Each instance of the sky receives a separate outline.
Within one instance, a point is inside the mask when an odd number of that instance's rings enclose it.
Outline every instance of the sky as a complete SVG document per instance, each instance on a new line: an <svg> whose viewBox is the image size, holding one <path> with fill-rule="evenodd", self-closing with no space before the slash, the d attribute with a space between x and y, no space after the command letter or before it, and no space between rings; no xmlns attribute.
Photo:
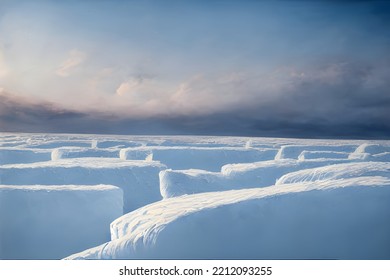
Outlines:
<svg viewBox="0 0 390 280"><path fill-rule="evenodd" d="M43 0L0 0L0 131L74 133L219 135L319 138L390 138L390 3L386 1L297 1L212 0L208 1L150 0L73 0L65 1Z"/></svg>

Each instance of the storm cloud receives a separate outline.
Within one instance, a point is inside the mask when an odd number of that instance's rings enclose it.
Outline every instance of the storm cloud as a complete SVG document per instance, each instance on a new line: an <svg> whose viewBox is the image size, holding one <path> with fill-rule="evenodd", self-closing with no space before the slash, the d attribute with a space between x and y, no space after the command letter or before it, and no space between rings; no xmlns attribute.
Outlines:
<svg viewBox="0 0 390 280"><path fill-rule="evenodd" d="M293 88L289 95L284 94L282 99L278 98L270 99L266 102L256 102L210 113L198 113L198 114L179 112L175 114L161 114L148 117L129 117L125 115L121 116L96 111L84 112L62 108L58 105L43 102L36 100L29 100L4 93L0 94L0 131L18 132L92 133L129 134L157 135L166 134L193 135L217 135L316 138L390 139L390 98L384 88L374 92L366 92L346 78L348 82L349 88L338 88L338 84L319 85L317 79L315 83L301 82ZM352 75L354 81L356 76Z"/></svg>
<svg viewBox="0 0 390 280"><path fill-rule="evenodd" d="M390 34L390 3L383 1L183 1L168 0L169 5L154 1L35 1L1 2L0 19L0 131L137 134L191 134L335 138L390 138Z"/></svg>

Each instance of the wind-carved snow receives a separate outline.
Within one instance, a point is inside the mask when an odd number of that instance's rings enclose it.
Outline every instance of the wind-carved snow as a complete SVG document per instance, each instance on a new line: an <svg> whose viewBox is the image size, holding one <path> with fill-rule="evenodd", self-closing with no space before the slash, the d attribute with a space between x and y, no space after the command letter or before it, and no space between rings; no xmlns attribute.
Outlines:
<svg viewBox="0 0 390 280"><path fill-rule="evenodd" d="M119 149L112 148L110 149L87 148L56 148L58 149L54 149L51 153L51 159L54 160L69 158L91 157L110 158L119 158Z"/></svg>
<svg viewBox="0 0 390 280"><path fill-rule="evenodd" d="M144 207L115 220L111 225L112 241L68 257L70 259L223 259L333 259L390 258L390 226L388 222L390 217L390 179L381 177L365 177L325 181L320 184L309 183L285 185L279 188L272 187L197 194L167 199Z"/></svg>
<svg viewBox="0 0 390 280"><path fill-rule="evenodd" d="M348 158L350 154L345 152L324 151L307 151L305 150L301 152L302 153L298 156L298 160L318 159L324 158L325 159L346 159Z"/></svg>
<svg viewBox="0 0 390 280"><path fill-rule="evenodd" d="M120 150L120 158L126 160L154 160L159 161L164 164L169 168L176 169L191 169L189 168L201 169L211 171L219 171L223 165L230 163L240 163L267 160L273 159L277 153L277 149L263 149L241 148L224 147L224 148L216 147L218 148L185 147L142 147L138 148L131 148Z"/></svg>
<svg viewBox="0 0 390 280"><path fill-rule="evenodd" d="M326 180L330 180L347 178L369 176L382 176L390 179L390 162L358 162L356 163L351 163L337 164L315 168L310 169L306 169L294 172L287 174L280 178L276 183L276 185L286 184L290 183L313 182Z"/></svg>
<svg viewBox="0 0 390 280"><path fill-rule="evenodd" d="M322 159L301 161L290 159L276 160L266 161L244 164L232 164L223 166L221 172L209 172L201 170L172 170L168 169L160 172L160 190L163 197L166 198L188 194L248 188L253 188L264 187L272 185L283 175L298 170L349 161L348 160L328 159Z"/></svg>
<svg viewBox="0 0 390 280"><path fill-rule="evenodd" d="M141 142L128 141L108 140L96 140L92 141L92 148L104 149L107 148L121 148L136 147L141 146L144 144Z"/></svg>
<svg viewBox="0 0 390 280"><path fill-rule="evenodd" d="M363 143L365 144L362 144L352 153L349 156L350 159L357 159L369 161L390 161L390 146L389 144L385 145L381 144Z"/></svg>
<svg viewBox="0 0 390 280"><path fill-rule="evenodd" d="M299 157L302 152L307 151L336 152L345 152L349 153L355 150L357 146L355 145L283 145L279 150L276 156L275 155L275 159L286 159L290 158L292 159L296 159Z"/></svg>
<svg viewBox="0 0 390 280"><path fill-rule="evenodd" d="M123 203L122 190L116 187L106 185L86 186L75 185L57 186L48 186L36 185L22 186L0 185L0 259L57 259L105 242L110 240L109 224L114 219L120 217L123 213Z"/></svg>
<svg viewBox="0 0 390 280"><path fill-rule="evenodd" d="M70 141L50 141L42 143L31 143L26 145L27 148L35 148L48 149L64 147L90 147L92 146L92 142L90 141L74 141L68 140Z"/></svg>
<svg viewBox="0 0 390 280"><path fill-rule="evenodd" d="M390 253L390 141L286 139L245 137L76 135L0 133L0 258L23 259L57 258L82 259L205 259L269 259L317 259L390 259Z"/></svg>
<svg viewBox="0 0 390 280"><path fill-rule="evenodd" d="M157 162L135 161L123 161L119 159L111 158L75 158L73 159L63 159L51 161L27 164L22 164L6 165L0 166L0 184L25 185L29 184L50 185L79 184L84 185L107 184L119 187L124 191L124 214L144 205L160 200L161 196L159 188L159 179L158 175L161 170L167 167Z"/></svg>
<svg viewBox="0 0 390 280"><path fill-rule="evenodd" d="M390 152L390 147L389 145L373 144L368 143L364 143L358 147L357 148L354 153L365 153L374 154L378 154L386 152Z"/></svg>

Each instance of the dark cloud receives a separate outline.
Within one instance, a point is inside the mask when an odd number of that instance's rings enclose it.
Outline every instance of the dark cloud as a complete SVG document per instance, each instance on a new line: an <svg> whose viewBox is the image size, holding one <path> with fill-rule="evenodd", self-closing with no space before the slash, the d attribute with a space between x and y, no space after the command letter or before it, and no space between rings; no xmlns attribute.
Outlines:
<svg viewBox="0 0 390 280"><path fill-rule="evenodd" d="M0 132L22 132L63 133L116 134L161 134L168 133L172 134L176 131L171 128L169 124L156 118L152 119L124 119L112 114L97 112L93 112L85 113L73 110L62 108L60 105L36 100L32 98L21 97L6 93L0 93Z"/></svg>
<svg viewBox="0 0 390 280"><path fill-rule="evenodd" d="M14 132L63 132L79 131L82 129L84 120L88 119L88 115L78 112L65 109L50 103L35 100L4 93L0 93L0 130Z"/></svg>
<svg viewBox="0 0 390 280"><path fill-rule="evenodd" d="M189 134L239 135L252 136L294 137L313 138L371 138L390 139L390 82L388 78L390 73L390 62L385 60L375 65L355 62L330 63L312 68L306 69L305 73L298 72L285 84L289 86L281 86L277 91L267 92L267 87L257 94L251 93L249 102L237 102L237 106L231 106L218 112L195 117L191 115L185 115L175 118L166 118L160 122L180 133ZM238 95L248 99L248 95L242 94L238 91ZM277 78L276 83L281 80ZM234 84L230 85L234 88Z"/></svg>
<svg viewBox="0 0 390 280"><path fill-rule="evenodd" d="M274 136L302 137L371 138L390 138L390 87L390 81L386 78L390 73L390 63L384 62L382 66L371 67L364 64L346 63L339 65L331 65L310 77L295 81L295 86L289 91L265 104L259 103L255 104L249 109L240 112L241 119L246 119L255 134L266 134Z"/></svg>
<svg viewBox="0 0 390 280"><path fill-rule="evenodd" d="M367 139L371 138L384 139L390 139L390 120L388 115L389 103L383 105L384 109L375 115L363 115L352 120L342 117L343 112L328 112L336 115L329 119L309 114L309 108L305 110L301 107L294 112L286 111L284 106L274 104L273 108L252 108L247 111L235 111L198 116L170 116L138 119L132 118L125 118L99 113L84 113L63 109L48 103L37 103L3 94L0 94L0 130L10 132L79 133L131 134L158 135L168 134L189 135L225 135L312 138L354 138ZM299 104L302 100L296 99L294 105Z"/></svg>
<svg viewBox="0 0 390 280"><path fill-rule="evenodd" d="M287 69L278 76L266 77L258 82L252 83L245 79L235 79L219 86L208 80L199 79L188 85L188 94L183 101L195 108L205 106L212 101L221 104L224 98L231 98L226 106L218 107L198 113L182 111L172 112L163 110L149 117L131 117L116 113L88 112L81 112L64 108L54 104L4 93L0 94L0 131L17 132L102 133L115 134L166 134L209 135L263 136L278 137L327 138L367 138L390 139L390 61L384 59L379 63L336 62L298 70ZM169 106L169 100L160 106ZM275 83L278 87L270 87ZM192 99L196 95L198 99Z"/></svg>

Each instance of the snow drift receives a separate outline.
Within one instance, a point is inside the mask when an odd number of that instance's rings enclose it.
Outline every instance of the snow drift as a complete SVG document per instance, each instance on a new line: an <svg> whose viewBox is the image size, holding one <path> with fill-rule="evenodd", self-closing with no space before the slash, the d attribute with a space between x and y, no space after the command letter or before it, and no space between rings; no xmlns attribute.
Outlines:
<svg viewBox="0 0 390 280"><path fill-rule="evenodd" d="M308 183L285 185L279 188L273 187L198 194L179 197L165 200L143 207L116 220L111 225L112 241L68 257L68 259L247 259L390 259L390 180L382 177L366 177L324 181L320 184Z"/></svg>
<svg viewBox="0 0 390 280"><path fill-rule="evenodd" d="M92 143L92 148L104 149L107 148L122 148L133 147L142 146L142 143L138 142L130 141L131 140L126 141L112 140L94 140Z"/></svg>
<svg viewBox="0 0 390 280"><path fill-rule="evenodd" d="M349 155L349 158L353 159L357 159L369 161L389 161L390 157L389 155L390 153L390 145L379 144L373 143L365 143L361 145L354 151L354 152Z"/></svg>
<svg viewBox="0 0 390 280"><path fill-rule="evenodd" d="M348 158L350 154L345 152L324 151L307 151L305 150L301 152L302 153L298 156L298 160L318 159L322 158L331 159L346 159Z"/></svg>
<svg viewBox="0 0 390 280"><path fill-rule="evenodd" d="M28 144L24 146L27 148L33 148L50 149L64 147L91 147L93 143L89 140L84 141L70 140L63 141L63 140L58 141L54 140L52 141L43 141L45 142L37 141L31 141L31 143L26 143Z"/></svg>
<svg viewBox="0 0 390 280"><path fill-rule="evenodd" d="M277 180L282 176L287 173L307 168L315 167L349 161L348 160L326 159L321 159L301 161L289 159L283 160L275 160L258 162L243 164L232 164L223 166L221 172L211 172L200 170L164 170L160 172L160 190L163 197L168 198L181 195L205 192L222 191L226 190L264 187L274 185Z"/></svg>
<svg viewBox="0 0 390 280"><path fill-rule="evenodd" d="M275 155L275 159L297 159L300 154L304 151L320 151L325 152L323 151L334 152L345 152L349 153L354 151L355 150L357 146L355 145L283 145L279 150L276 156Z"/></svg>
<svg viewBox="0 0 390 280"><path fill-rule="evenodd" d="M69 158L91 157L115 158L119 158L119 150L113 149L82 148L57 148L52 151L51 156L51 160L55 160Z"/></svg>
<svg viewBox="0 0 390 280"><path fill-rule="evenodd" d="M390 166L390 141L288 139L243 137L179 136L146 136L23 134L0 133L0 259L56 259L60 258L79 259L228 259L390 259Z"/></svg>
<svg viewBox="0 0 390 280"><path fill-rule="evenodd" d="M287 174L282 177L277 181L276 185L292 183L308 182L312 181L313 182L326 180L330 180L348 178L356 177L373 176L380 176L390 178L390 162L356 162L352 163L337 164L315 168L310 169L306 169L294 172Z"/></svg>
<svg viewBox="0 0 390 280"><path fill-rule="evenodd" d="M180 147L142 147L138 148L121 149L120 158L126 160L152 160L159 161L164 164L169 168L176 169L199 169L211 171L219 171L223 165L230 163L242 163L267 160L273 159L277 153L277 149L257 149L235 148L230 147L220 148Z"/></svg>
<svg viewBox="0 0 390 280"><path fill-rule="evenodd" d="M75 159L63 159L54 161L26 164L4 165L0 167L0 184L23 185L33 184L44 185L64 185L68 184L85 185L107 184L119 187L124 191L124 212L126 213L147 204L160 200L161 196L159 188L159 172L166 167L157 162L133 161L123 161L119 159L109 158L77 158Z"/></svg>

